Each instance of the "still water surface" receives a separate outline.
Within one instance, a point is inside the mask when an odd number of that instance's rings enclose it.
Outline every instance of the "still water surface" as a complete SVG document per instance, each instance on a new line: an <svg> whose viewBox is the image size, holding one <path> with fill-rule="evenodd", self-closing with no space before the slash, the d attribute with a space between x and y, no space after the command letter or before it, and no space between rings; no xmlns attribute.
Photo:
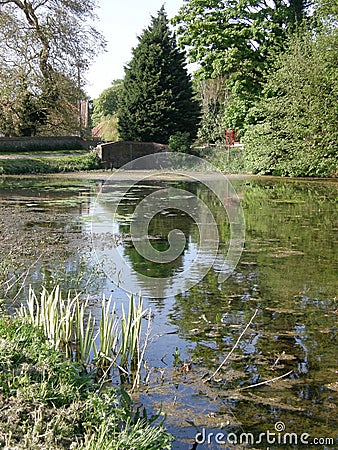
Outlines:
<svg viewBox="0 0 338 450"><path fill-rule="evenodd" d="M246 226L245 246L240 261L231 277L221 284L218 279L219 267L217 263L228 247L230 235L227 217L219 201L199 183L183 181L152 181L135 183L119 206L110 230L103 226L98 211L109 213L109 202L101 201L99 208L96 199L104 181L48 178L3 179L0 186L1 277L19 277L23 289L3 283L0 288L10 310L25 297L28 284L52 286L59 282L64 289L78 289L91 296L94 313L103 293L113 296L119 306L126 301L126 294L106 277L95 258L90 231L94 223L94 245L106 249L108 259L117 248L136 272L152 277L170 277L180 273L195 256L199 238L197 225L187 214L173 208L157 215L150 223L149 234L152 245L160 252L168 249L167 237L170 230L177 227L185 233L186 241L182 254L170 264L151 263L140 257L131 239L130 228L135 207L155 189L172 187L190 192L208 205L218 226L219 248L214 266L200 282L184 294L165 298L144 298L146 304L153 312L152 333L146 356L149 371L146 385L136 398L150 410L160 407L167 413L166 427L177 437L176 448L190 449L197 429L215 433L233 433L232 441L243 432L257 436L268 431L275 432L275 424L282 421L287 433L307 433L313 438L336 437L337 431L337 278L337 182L293 180L248 177L231 180L241 200ZM229 352L256 310L257 314L232 356L211 382L205 382ZM211 443L196 446L202 448L281 448L270 443L217 445L211 437ZM290 375L275 382L249 389L243 388L281 376L291 371ZM3 268L9 264L12 268L5 274ZM282 448L301 448L285 444Z"/></svg>

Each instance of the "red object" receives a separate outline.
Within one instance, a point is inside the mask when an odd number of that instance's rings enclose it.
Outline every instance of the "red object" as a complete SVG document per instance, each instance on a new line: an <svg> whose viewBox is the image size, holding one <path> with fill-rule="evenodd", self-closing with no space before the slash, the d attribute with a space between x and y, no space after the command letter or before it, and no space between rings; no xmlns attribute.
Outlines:
<svg viewBox="0 0 338 450"><path fill-rule="evenodd" d="M230 146L233 146L234 142L234 129L230 129L232 130L226 130L226 144Z"/></svg>

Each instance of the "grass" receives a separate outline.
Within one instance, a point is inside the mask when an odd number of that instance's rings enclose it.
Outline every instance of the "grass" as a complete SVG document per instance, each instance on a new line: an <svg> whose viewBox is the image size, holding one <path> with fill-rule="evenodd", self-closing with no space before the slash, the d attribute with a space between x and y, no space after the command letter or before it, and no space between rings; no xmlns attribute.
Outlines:
<svg viewBox="0 0 338 450"><path fill-rule="evenodd" d="M71 172L93 170L101 168L101 163L95 152L92 152L80 155L69 155L54 157L40 156L12 159L0 159L0 175L9 175L51 173Z"/></svg>
<svg viewBox="0 0 338 450"><path fill-rule="evenodd" d="M86 307L81 308L78 298L67 298L59 309L67 312L67 318L63 321L52 316L55 300L61 293L56 288L53 293L43 293L45 304L38 312L27 309L27 315L10 317L4 314L0 315L0 446L9 449L104 449L145 449L154 450L171 448L172 437L166 432L160 419L160 412L149 420L143 408L136 409L126 390L113 388L109 385L98 384L95 370L84 370L83 360L77 361L56 348L56 342L60 347L70 340L70 330L74 331L73 323L86 315ZM105 316L103 330L108 333L114 332L115 323L110 315L111 307L108 300L102 310ZM88 328L92 329L90 320L82 334L88 342L83 347L84 351L83 358L89 354L88 349L91 333L87 334ZM37 308L42 296L33 295L34 307ZM47 310L49 315L48 321L46 314Z"/></svg>
<svg viewBox="0 0 338 450"><path fill-rule="evenodd" d="M5 156L13 156L16 154L25 155L23 154L36 155L42 155L51 156L53 153L58 155L62 155L75 154L80 155L87 154L88 150L79 149L57 150L31 150L21 149L14 152L15 151L0 151L0 157Z"/></svg>

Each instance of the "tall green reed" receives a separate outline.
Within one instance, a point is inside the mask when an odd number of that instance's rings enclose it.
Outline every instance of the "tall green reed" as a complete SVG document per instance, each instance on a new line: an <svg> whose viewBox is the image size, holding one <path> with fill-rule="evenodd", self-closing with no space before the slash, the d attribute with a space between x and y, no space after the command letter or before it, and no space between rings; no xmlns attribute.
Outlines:
<svg viewBox="0 0 338 450"><path fill-rule="evenodd" d="M93 316L91 310L87 314L88 308L88 299L82 303L77 299L75 308L74 323L75 349L75 354L76 360L80 362L85 366L89 365L91 360L91 355L94 347L95 341L94 332L95 334L95 326L96 320Z"/></svg>
<svg viewBox="0 0 338 450"><path fill-rule="evenodd" d="M100 346L94 344L94 348L95 364L101 368L105 368L115 363L119 351L118 346L118 328L119 322L116 316L116 306L114 302L112 309L111 306L111 298L107 301L104 296L102 303L101 312L101 318L98 333Z"/></svg>
<svg viewBox="0 0 338 450"><path fill-rule="evenodd" d="M141 342L143 318L147 312L143 310L143 303L140 297L137 302L135 296L129 296L128 313L122 305L122 318L117 317L116 304L110 299L103 298L101 306L101 316L98 324L90 309L88 300L81 299L79 295L72 296L69 292L65 300L62 296L60 287L56 286L50 293L44 287L38 296L30 286L26 307L22 304L17 313L31 324L42 329L45 335L56 349L64 352L66 357L79 361L88 371L89 365L100 369L104 369L106 374L114 367L119 369L121 383L132 383L132 389L139 385L141 368L149 333L149 321L147 334L143 347Z"/></svg>

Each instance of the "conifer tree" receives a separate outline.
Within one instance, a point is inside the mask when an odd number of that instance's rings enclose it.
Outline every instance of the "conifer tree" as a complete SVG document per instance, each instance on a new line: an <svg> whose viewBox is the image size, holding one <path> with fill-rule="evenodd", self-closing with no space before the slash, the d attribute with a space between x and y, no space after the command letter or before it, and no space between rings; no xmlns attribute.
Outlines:
<svg viewBox="0 0 338 450"><path fill-rule="evenodd" d="M169 23L163 6L157 16L152 18L151 25L145 29L140 37L138 46L133 49L133 58L125 69L125 76L119 110L119 129L120 137L125 140L146 141L153 141L161 143L168 143L170 136L178 132L189 132L192 139L196 136L199 113L199 104L194 98L192 83L185 66L185 55L177 47L175 38L169 28Z"/></svg>

